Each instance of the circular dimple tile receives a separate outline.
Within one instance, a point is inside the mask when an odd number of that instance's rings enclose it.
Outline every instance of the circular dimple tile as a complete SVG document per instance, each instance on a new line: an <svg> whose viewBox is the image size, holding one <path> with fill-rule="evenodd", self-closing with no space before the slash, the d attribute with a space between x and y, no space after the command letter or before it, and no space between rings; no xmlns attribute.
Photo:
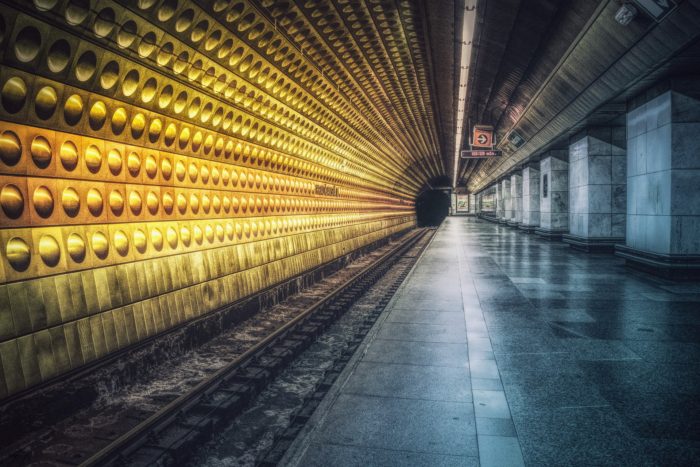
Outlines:
<svg viewBox="0 0 700 467"><path fill-rule="evenodd" d="M6 251L5 251L7 259L14 270L21 272L27 270L31 261L31 254L29 245L22 239L18 237L14 237L9 240L6 246Z"/></svg>
<svg viewBox="0 0 700 467"><path fill-rule="evenodd" d="M33 139L30 147L30 151L34 164L39 168L43 169L49 166L52 158L52 149L48 139L41 135L36 135Z"/></svg>
<svg viewBox="0 0 700 467"><path fill-rule="evenodd" d="M110 8L104 8L98 13L93 26L93 30L96 36L101 37L105 37L109 35L114 28L115 24L115 12Z"/></svg>
<svg viewBox="0 0 700 467"><path fill-rule="evenodd" d="M54 8L58 2L58 0L33 0L33 3L37 10L42 11L48 11Z"/></svg>
<svg viewBox="0 0 700 467"><path fill-rule="evenodd" d="M43 86L37 93L35 99L35 111L38 117L44 120L49 119L54 113L57 107L57 103L58 99L57 94L54 88L50 86Z"/></svg>
<svg viewBox="0 0 700 467"><path fill-rule="evenodd" d="M103 68L100 74L100 85L103 89L108 90L112 89L118 81L119 77L120 67L117 61L109 61Z"/></svg>
<svg viewBox="0 0 700 467"><path fill-rule="evenodd" d="M174 206L174 201L172 195L169 193L165 193L163 196L163 201L162 199L163 207L164 211L169 215L172 213Z"/></svg>
<svg viewBox="0 0 700 467"><path fill-rule="evenodd" d="M133 240L134 246L137 251L142 254L146 252L147 246L147 240L146 235L142 229L136 229L133 233Z"/></svg>
<svg viewBox="0 0 700 467"><path fill-rule="evenodd" d="M101 101L95 101L90 110L88 116L88 120L90 127L93 131L97 131L101 129L104 125L106 121L107 113L107 109L105 103Z"/></svg>
<svg viewBox="0 0 700 467"><path fill-rule="evenodd" d="M49 218L53 212L54 206L54 200L51 191L45 186L40 186L35 189L32 197L32 201L35 211L43 218Z"/></svg>
<svg viewBox="0 0 700 467"><path fill-rule="evenodd" d="M129 207L132 214L136 215L140 215L142 211L142 198L140 194L136 191L132 191L129 195L128 200Z"/></svg>
<svg viewBox="0 0 700 467"><path fill-rule="evenodd" d="M82 98L76 94L72 94L66 101L64 105L64 116L65 122L69 125L73 126L77 124L80 120L82 116L84 107Z"/></svg>
<svg viewBox="0 0 700 467"><path fill-rule="evenodd" d="M103 211L104 204L102 195L99 190L95 188L91 188L87 194L87 206L89 211L93 216L97 217L101 215Z"/></svg>
<svg viewBox="0 0 700 467"><path fill-rule="evenodd" d="M8 130L0 133L0 161L6 165L13 166L17 164L21 159L22 151L21 143L18 137L14 132Z"/></svg>
<svg viewBox="0 0 700 467"><path fill-rule="evenodd" d="M26 101L27 95L27 87L25 82L19 77L11 77L4 85L1 91L0 90L2 104L3 108L9 113L13 114L19 112L23 107Z"/></svg>
<svg viewBox="0 0 700 467"><path fill-rule="evenodd" d="M53 236L49 235L44 235L40 237L39 246L39 253L42 260L48 267L55 267L60 262L61 250L59 244Z"/></svg>
<svg viewBox="0 0 700 467"><path fill-rule="evenodd" d="M120 107L114 111L111 121L111 128L112 132L116 135L120 135L124 130L126 126L128 120L126 109Z"/></svg>
<svg viewBox="0 0 700 467"><path fill-rule="evenodd" d="M120 48L124 49L131 46L134 42L136 38L137 27L135 22L131 20L128 20L122 24L117 35L117 44Z"/></svg>
<svg viewBox="0 0 700 467"><path fill-rule="evenodd" d="M35 59L41 50L41 44L42 40L40 32L34 26L25 26L17 35L14 44L14 50L16 58L21 62L27 63Z"/></svg>
<svg viewBox="0 0 700 467"><path fill-rule="evenodd" d="M89 80L94 76L96 69L97 62L97 58L94 52L88 50L81 54L75 66L75 71L74 71L77 81L85 82Z"/></svg>
<svg viewBox="0 0 700 467"><path fill-rule="evenodd" d="M122 156L119 150L113 147L108 153L107 160L108 167L112 175L117 176L121 173L122 167Z"/></svg>
<svg viewBox="0 0 700 467"><path fill-rule="evenodd" d="M62 143L59 153L59 157L62 165L65 169L69 171L73 171L77 167L78 161L78 150L76 144L68 140Z"/></svg>
<svg viewBox="0 0 700 467"><path fill-rule="evenodd" d="M185 226L182 226L180 230L180 238L182 242L185 246L189 246L191 242L191 234L189 229Z"/></svg>
<svg viewBox="0 0 700 467"><path fill-rule="evenodd" d="M66 8L65 13L65 18L67 23L71 25L80 25L88 17L90 6L89 0L70 0Z"/></svg>
<svg viewBox="0 0 700 467"><path fill-rule="evenodd" d="M6 216L12 219L16 219L20 217L24 210L24 198L20 189L15 184L6 184L0 191L0 206Z"/></svg>
<svg viewBox="0 0 700 467"><path fill-rule="evenodd" d="M80 210L80 197L78 193L73 187L68 187L63 190L61 197L61 203L64 211L68 216L72 218L77 216Z"/></svg>
<svg viewBox="0 0 700 467"><path fill-rule="evenodd" d="M166 238L169 245L171 249L175 249L177 248L179 239L176 230L172 227L168 227L167 231L166 232Z"/></svg>
<svg viewBox="0 0 700 467"><path fill-rule="evenodd" d="M131 134L134 139L139 139L143 134L145 129L146 123L146 117L142 113L138 113L132 118L131 127Z"/></svg>
<svg viewBox="0 0 700 467"><path fill-rule="evenodd" d="M67 241L67 250L68 254L73 261L77 263L81 263L84 261L86 254L86 245L84 240L78 233L73 233L68 236Z"/></svg>
<svg viewBox="0 0 700 467"><path fill-rule="evenodd" d="M161 172L164 179L168 180L171 178L172 174L172 164L169 158L163 158L161 162Z"/></svg>
<svg viewBox="0 0 700 467"><path fill-rule="evenodd" d="M157 163L155 157L152 155L147 155L145 167L146 175L151 179L155 178L157 174ZM169 178L169 174L168 177L166 178Z"/></svg>
<svg viewBox="0 0 700 467"><path fill-rule="evenodd" d="M119 216L123 213L124 209L124 199L122 194L117 190L113 190L109 195L108 201L110 209L114 215Z"/></svg>
<svg viewBox="0 0 700 467"><path fill-rule="evenodd" d="M90 145L87 149L85 153L85 163L87 168L90 172L94 174L98 173L101 167L102 163L102 155L98 147L94 145Z"/></svg>
<svg viewBox="0 0 700 467"><path fill-rule="evenodd" d="M162 232L157 228L155 228L151 230L151 242L153 246L157 251L161 251L163 247L163 237Z"/></svg>
<svg viewBox="0 0 700 467"><path fill-rule="evenodd" d="M50 71L54 73L61 73L67 66L71 57L71 49L69 43L64 39L59 39L51 45L47 54L47 65Z"/></svg>
<svg viewBox="0 0 700 467"><path fill-rule="evenodd" d="M155 215L158 213L159 203L159 199L157 195L152 191L150 191L147 196L147 200L146 202L147 208L149 212L151 215Z"/></svg>
<svg viewBox="0 0 700 467"><path fill-rule="evenodd" d="M105 259L109 252L109 241L105 234L99 231L93 233L91 240L92 248L96 256L100 259Z"/></svg>
<svg viewBox="0 0 700 467"><path fill-rule="evenodd" d="M113 242L116 252L122 257L127 255L129 250L129 240L127 234L122 230L117 230L113 236Z"/></svg>
<svg viewBox="0 0 700 467"><path fill-rule="evenodd" d="M127 159L127 169L129 173L132 177L136 177L139 175L141 167L141 159L139 155L135 152L131 152Z"/></svg>

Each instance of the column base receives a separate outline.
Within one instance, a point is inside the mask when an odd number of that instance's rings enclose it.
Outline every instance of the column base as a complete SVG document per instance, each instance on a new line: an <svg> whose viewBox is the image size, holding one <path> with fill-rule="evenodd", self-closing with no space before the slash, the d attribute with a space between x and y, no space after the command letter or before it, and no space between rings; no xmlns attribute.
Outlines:
<svg viewBox="0 0 700 467"><path fill-rule="evenodd" d="M510 219L506 221L506 223L509 227L513 227L517 228L520 223L517 221Z"/></svg>
<svg viewBox="0 0 700 467"><path fill-rule="evenodd" d="M535 225L531 225L519 224L517 228L527 233L532 233L540 226Z"/></svg>
<svg viewBox="0 0 700 467"><path fill-rule="evenodd" d="M555 230L538 227L534 229L534 233L546 239L551 240L560 240L564 234L565 234L569 231Z"/></svg>
<svg viewBox="0 0 700 467"><path fill-rule="evenodd" d="M598 238L591 238L568 234L564 234L562 237L562 241L570 245L572 248L590 253L615 253L615 246L625 241L624 237Z"/></svg>
<svg viewBox="0 0 700 467"><path fill-rule="evenodd" d="M616 245L615 255L625 259L628 266L666 278L677 280L696 280L700 278L700 255L661 254L648 252L632 248L625 245Z"/></svg>
<svg viewBox="0 0 700 467"><path fill-rule="evenodd" d="M503 218L498 218L499 225L500 224L506 225L508 221L507 219Z"/></svg>
<svg viewBox="0 0 700 467"><path fill-rule="evenodd" d="M498 218L493 215L485 214L481 213L477 215L479 218L484 220L490 222L498 224L499 222Z"/></svg>

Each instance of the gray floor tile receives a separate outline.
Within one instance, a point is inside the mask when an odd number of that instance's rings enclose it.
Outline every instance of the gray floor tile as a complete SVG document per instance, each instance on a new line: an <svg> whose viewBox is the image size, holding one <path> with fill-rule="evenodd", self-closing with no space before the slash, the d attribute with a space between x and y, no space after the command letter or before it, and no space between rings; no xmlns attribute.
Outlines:
<svg viewBox="0 0 700 467"><path fill-rule="evenodd" d="M458 343L462 343L466 342L466 330L462 327L450 325L438 324L397 323L396 323L388 322L383 325L378 334L378 337L384 339L413 341L432 342Z"/></svg>
<svg viewBox="0 0 700 467"><path fill-rule="evenodd" d="M468 363L467 350L467 344L405 341L377 339L371 343L363 360L375 362L421 365L446 366L466 368Z"/></svg>
<svg viewBox="0 0 700 467"><path fill-rule="evenodd" d="M476 433L472 403L464 403L386 398L351 395L340 395L331 409L322 428L320 442L397 450L402 450L463 456L477 456Z"/></svg>
<svg viewBox="0 0 700 467"><path fill-rule="evenodd" d="M478 437L480 460L480 467L502 467L504 466L513 467L525 466L523 459L518 439L514 437L479 435Z"/></svg>
<svg viewBox="0 0 700 467"><path fill-rule="evenodd" d="M388 364L363 361L356 368L353 376L343 388L343 393L349 393L387 397L407 398L459 402L472 402L472 397L469 374L466 368L438 366L423 366Z"/></svg>
<svg viewBox="0 0 700 467"><path fill-rule="evenodd" d="M510 419L510 413L504 391L477 390L473 390L474 408L476 417L491 418L497 418Z"/></svg>
<svg viewBox="0 0 700 467"><path fill-rule="evenodd" d="M410 466L419 467L479 467L478 457L456 456L372 448L330 444L319 444L313 443L309 448L299 465L306 467L398 467Z"/></svg>

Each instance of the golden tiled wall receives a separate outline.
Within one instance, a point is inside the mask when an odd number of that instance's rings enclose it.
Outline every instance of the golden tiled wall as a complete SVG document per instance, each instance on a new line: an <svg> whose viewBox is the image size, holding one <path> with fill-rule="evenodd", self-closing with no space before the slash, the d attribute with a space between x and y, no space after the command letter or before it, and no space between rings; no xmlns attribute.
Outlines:
<svg viewBox="0 0 700 467"><path fill-rule="evenodd" d="M412 198L422 182L404 175L415 172L415 161L404 155L392 132L376 128L377 115L365 113L364 103L343 91L291 41L302 26L284 21L269 2L153 0L4 0L0 8L0 399L302 272L383 237L415 225Z"/></svg>

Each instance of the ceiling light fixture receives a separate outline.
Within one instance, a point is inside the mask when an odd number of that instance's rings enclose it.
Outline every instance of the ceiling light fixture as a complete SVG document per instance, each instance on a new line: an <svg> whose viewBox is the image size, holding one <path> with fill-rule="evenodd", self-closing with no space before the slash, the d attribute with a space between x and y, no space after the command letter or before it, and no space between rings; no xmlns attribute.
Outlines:
<svg viewBox="0 0 700 467"><path fill-rule="evenodd" d="M455 146L453 177L452 187L456 189L459 167L459 159L464 131L464 117L467 99L467 84L472 51L472 45L476 16L476 11L475 0L471 0L471 4L465 6L462 27L462 37L460 43L461 50L458 104L456 123Z"/></svg>

